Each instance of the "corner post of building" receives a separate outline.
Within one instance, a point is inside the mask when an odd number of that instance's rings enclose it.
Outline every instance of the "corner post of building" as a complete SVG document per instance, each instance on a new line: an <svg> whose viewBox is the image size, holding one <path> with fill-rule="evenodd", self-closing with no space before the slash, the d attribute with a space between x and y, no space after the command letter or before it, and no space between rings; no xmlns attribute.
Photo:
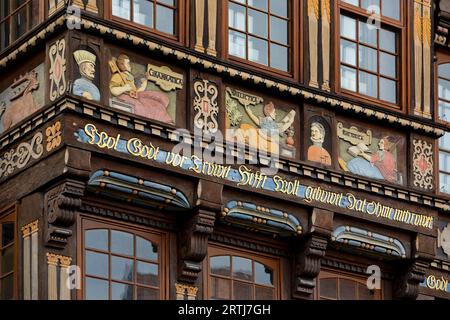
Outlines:
<svg viewBox="0 0 450 320"><path fill-rule="evenodd" d="M419 233L416 237L414 244L412 260L408 262L404 268L401 268L396 278L397 280L394 284L394 296L396 299L413 300L417 299L419 292L419 287L420 283L424 282L426 274L436 253L436 238L431 236L424 235Z"/></svg>
<svg viewBox="0 0 450 320"><path fill-rule="evenodd" d="M292 292L294 298L301 299L312 299L316 281L315 280L320 272L321 266L321 260L325 255L327 247L332 231L334 213L330 211L314 208L312 211L310 218L310 230L301 238L298 249L295 256L294 279L293 284L294 286Z"/></svg>
<svg viewBox="0 0 450 320"><path fill-rule="evenodd" d="M220 213L222 203L221 199L223 186L216 183L204 180L198 182L196 205L192 211L190 216L181 221L179 237L179 259L178 286L187 285L186 293L190 301L196 299L197 289L196 284L199 275L202 270L202 263L207 254L208 240L213 231L214 226L217 214ZM181 299L181 295L177 294L177 298Z"/></svg>

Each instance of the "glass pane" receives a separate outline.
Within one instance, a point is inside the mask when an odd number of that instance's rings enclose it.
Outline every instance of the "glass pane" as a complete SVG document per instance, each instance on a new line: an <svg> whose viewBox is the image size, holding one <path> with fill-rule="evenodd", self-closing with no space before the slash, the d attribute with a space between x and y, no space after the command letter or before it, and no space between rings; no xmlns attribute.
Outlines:
<svg viewBox="0 0 450 320"><path fill-rule="evenodd" d="M2 229L2 239L1 246L3 247L13 242L14 240L14 223L12 222L6 222L1 225Z"/></svg>
<svg viewBox="0 0 450 320"><path fill-rule="evenodd" d="M170 6L175 6L175 0L157 0L158 3L162 3L166 4Z"/></svg>
<svg viewBox="0 0 450 320"><path fill-rule="evenodd" d="M130 0L113 0L112 3L112 14L115 16L125 19L130 20Z"/></svg>
<svg viewBox="0 0 450 320"><path fill-rule="evenodd" d="M341 66L341 86L342 88L356 92L356 70L348 67Z"/></svg>
<svg viewBox="0 0 450 320"><path fill-rule="evenodd" d="M377 97L378 95L378 90L377 77L374 75L364 72L359 71L359 92L362 94L373 97Z"/></svg>
<svg viewBox="0 0 450 320"><path fill-rule="evenodd" d="M380 55L380 73L389 77L396 78L397 75L396 70L397 70L396 65L396 56L395 56L381 52Z"/></svg>
<svg viewBox="0 0 450 320"><path fill-rule="evenodd" d="M394 81L383 78L380 78L380 99L383 100L393 103L397 103L397 89L396 82Z"/></svg>
<svg viewBox="0 0 450 320"><path fill-rule="evenodd" d="M351 65L356 66L356 50L357 46L356 43L341 39L341 61L347 64Z"/></svg>
<svg viewBox="0 0 450 320"><path fill-rule="evenodd" d="M240 30L245 32L246 28L246 10L244 6L238 5L230 2L229 5L229 10L228 14L229 18L229 27Z"/></svg>
<svg viewBox="0 0 450 320"><path fill-rule="evenodd" d="M440 138L439 142L439 146L441 149L450 150L450 133L448 132L441 138Z"/></svg>
<svg viewBox="0 0 450 320"><path fill-rule="evenodd" d="M341 0L344 2L351 4L355 6L359 6L359 0Z"/></svg>
<svg viewBox="0 0 450 320"><path fill-rule="evenodd" d="M444 152L439 152L439 170L442 171L449 172L450 174L450 153Z"/></svg>
<svg viewBox="0 0 450 320"><path fill-rule="evenodd" d="M108 282L109 281L103 280L95 279L87 277L86 279L85 290L86 300L108 300L109 296L108 289L109 291Z"/></svg>
<svg viewBox="0 0 450 320"><path fill-rule="evenodd" d="M379 11L380 5L379 0L361 0L361 7L364 9L369 9L378 8L378 12ZM370 10L371 12L374 10Z"/></svg>
<svg viewBox="0 0 450 320"><path fill-rule="evenodd" d="M111 299L114 300L132 300L133 298L133 287L134 286L120 283L114 283L113 281L112 286L112 295Z"/></svg>
<svg viewBox="0 0 450 320"><path fill-rule="evenodd" d="M126 255L132 256L134 255L133 244L133 235L129 233L118 231L113 231L115 230L111 231L111 252Z"/></svg>
<svg viewBox="0 0 450 320"><path fill-rule="evenodd" d="M450 122L450 103L449 103L443 101L439 101L439 119L449 122Z"/></svg>
<svg viewBox="0 0 450 320"><path fill-rule="evenodd" d="M229 30L229 54L235 56L245 59L246 57L246 35L235 31Z"/></svg>
<svg viewBox="0 0 450 320"><path fill-rule="evenodd" d="M211 274L230 276L230 257L228 256L218 256L214 257L210 257L210 266Z"/></svg>
<svg viewBox="0 0 450 320"><path fill-rule="evenodd" d="M255 10L249 9L248 12L248 32L252 34L257 35L263 38L268 38L268 15Z"/></svg>
<svg viewBox="0 0 450 320"><path fill-rule="evenodd" d="M270 30L271 36L270 34L271 41L275 41L279 43L287 45L288 43L288 22L285 20L280 19L275 17L271 17L270 19L271 23L270 27L271 31Z"/></svg>
<svg viewBox="0 0 450 320"><path fill-rule="evenodd" d="M333 299L337 299L337 280L335 279L322 279L319 281L320 291L320 296Z"/></svg>
<svg viewBox="0 0 450 320"><path fill-rule="evenodd" d="M254 37L249 36L248 43L249 41L249 55L248 60L253 61L264 65L268 65L268 42Z"/></svg>
<svg viewBox="0 0 450 320"><path fill-rule="evenodd" d="M9 36L10 32L9 23L10 25L9 20L7 20L1 24L0 27L0 39L1 43L0 44L2 49L6 48L6 46L8 46L10 42Z"/></svg>
<svg viewBox="0 0 450 320"><path fill-rule="evenodd" d="M258 300L274 300L275 298L274 294L274 290L273 288L261 287L256 287L255 294L255 299Z"/></svg>
<svg viewBox="0 0 450 320"><path fill-rule="evenodd" d="M439 79L438 86L438 90L439 98L441 99L450 100L450 81Z"/></svg>
<svg viewBox="0 0 450 320"><path fill-rule="evenodd" d="M361 44L359 54L359 60L360 68L370 71L374 72L378 72L378 62L377 51L368 47L362 46Z"/></svg>
<svg viewBox="0 0 450 320"><path fill-rule="evenodd" d="M14 278L12 273L11 275L10 275L6 277L1 280L1 291L0 300L8 300L13 298L14 286Z"/></svg>
<svg viewBox="0 0 450 320"><path fill-rule="evenodd" d="M143 259L157 261L158 259L158 246L147 240L140 237L136 237L136 254L138 258L142 258Z"/></svg>
<svg viewBox="0 0 450 320"><path fill-rule="evenodd" d="M150 285L152 286L159 287L158 265L138 261L137 264L137 282L140 284Z"/></svg>
<svg viewBox="0 0 450 320"><path fill-rule="evenodd" d="M393 19L398 20L400 19L400 0L382 0L382 15Z"/></svg>
<svg viewBox="0 0 450 320"><path fill-rule="evenodd" d="M231 299L231 281L226 279L222 279L214 277L211 277L211 299L216 299L227 300Z"/></svg>
<svg viewBox="0 0 450 320"><path fill-rule="evenodd" d="M13 244L2 251L1 256L1 271L0 275L3 275L10 272L14 270L14 248Z"/></svg>
<svg viewBox="0 0 450 320"><path fill-rule="evenodd" d="M445 78L450 79L450 63L445 63L447 64L443 64L439 65L438 70L439 77L441 77Z"/></svg>
<svg viewBox="0 0 450 320"><path fill-rule="evenodd" d="M154 10L153 2L150 0L134 0L134 13L133 17L134 21L143 25L153 28L154 26L153 18L154 14L153 10Z"/></svg>
<svg viewBox="0 0 450 320"><path fill-rule="evenodd" d="M9 6L9 1L0 1L0 18L4 18L9 12L10 11Z"/></svg>
<svg viewBox="0 0 450 320"><path fill-rule="evenodd" d="M441 192L445 193L450 194L450 175L445 174L441 173L440 176L440 192Z"/></svg>
<svg viewBox="0 0 450 320"><path fill-rule="evenodd" d="M248 0L248 5L266 11L268 11L268 0ZM277 1L279 0L275 0Z"/></svg>
<svg viewBox="0 0 450 320"><path fill-rule="evenodd" d="M272 14L275 14L279 16L286 17L287 19L288 15L288 0L277 0L275 1L271 1L270 4L270 10Z"/></svg>
<svg viewBox="0 0 450 320"><path fill-rule="evenodd" d="M270 66L277 69L288 72L289 68L289 64L288 62L289 58L288 53L288 48L274 44L270 44L271 52Z"/></svg>
<svg viewBox="0 0 450 320"><path fill-rule="evenodd" d="M341 30L341 36L354 40L356 40L356 20L352 18L342 15L341 16L341 22L340 26Z"/></svg>
<svg viewBox="0 0 450 320"><path fill-rule="evenodd" d="M109 276L109 272L108 255L104 254L96 253L90 251L86 251L86 274L103 277L107 278Z"/></svg>
<svg viewBox="0 0 450 320"><path fill-rule="evenodd" d="M12 16L12 20L13 40L19 39L18 38L20 37L27 31L28 27L27 25L28 23L26 16L27 16L27 7L23 7L25 8L20 9L16 14Z"/></svg>
<svg viewBox="0 0 450 320"><path fill-rule="evenodd" d="M252 300L254 299L253 290L253 285L236 281L234 281L233 284L233 299L236 300Z"/></svg>
<svg viewBox="0 0 450 320"><path fill-rule="evenodd" d="M396 34L393 32L389 31L385 29L380 29L380 49L393 53L396 53L397 51L396 38Z"/></svg>
<svg viewBox="0 0 450 320"><path fill-rule="evenodd" d="M96 249L106 251L108 251L108 230L89 230L85 232L85 247L88 248Z"/></svg>
<svg viewBox="0 0 450 320"><path fill-rule="evenodd" d="M138 287L137 288L137 300L159 300L160 298L160 294L159 290L150 288Z"/></svg>
<svg viewBox="0 0 450 320"><path fill-rule="evenodd" d="M339 298L341 300L356 300L356 289L357 287L355 282L350 280L344 279L340 279L339 282L339 293L340 291Z"/></svg>
<svg viewBox="0 0 450 320"><path fill-rule="evenodd" d="M156 29L163 32L174 35L174 22L175 24L174 15L174 10L163 6L157 5L157 9L156 15L157 13L156 24Z"/></svg>
<svg viewBox="0 0 450 320"><path fill-rule="evenodd" d="M360 42L376 47L377 45L377 29L373 26L364 22L360 21L359 24L359 38Z"/></svg>
<svg viewBox="0 0 450 320"><path fill-rule="evenodd" d="M249 281L253 281L252 262L252 260L244 258L238 257L232 257L233 275L234 278L247 280Z"/></svg>
<svg viewBox="0 0 450 320"><path fill-rule="evenodd" d="M129 281L133 281L134 265L134 261L130 259L127 259L113 256L112 258L111 256L112 273L111 277L114 279L118 280Z"/></svg>
<svg viewBox="0 0 450 320"><path fill-rule="evenodd" d="M273 271L262 264L255 262L255 283L265 285L269 285L273 286L274 285L273 280Z"/></svg>

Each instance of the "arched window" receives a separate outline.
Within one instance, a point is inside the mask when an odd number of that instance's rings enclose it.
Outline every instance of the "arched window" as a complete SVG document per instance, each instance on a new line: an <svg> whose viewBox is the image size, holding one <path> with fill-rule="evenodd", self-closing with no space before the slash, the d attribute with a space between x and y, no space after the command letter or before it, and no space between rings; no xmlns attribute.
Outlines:
<svg viewBox="0 0 450 320"><path fill-rule="evenodd" d="M208 282L207 296L209 299L232 300L270 300L279 299L279 281L278 279L279 273L277 260L237 251L224 249L210 246L208 260Z"/></svg>
<svg viewBox="0 0 450 320"><path fill-rule="evenodd" d="M83 268L84 298L88 300L92 299L99 300L103 299L120 300L156 300L163 299L163 275L164 271L161 266L162 242L162 236L148 232L134 231L85 220L84 225L83 254Z"/></svg>
<svg viewBox="0 0 450 320"><path fill-rule="evenodd" d="M450 123L450 63L439 64L438 71L438 81L439 119ZM440 192L446 193L450 194L450 132L447 132L439 141L439 170Z"/></svg>

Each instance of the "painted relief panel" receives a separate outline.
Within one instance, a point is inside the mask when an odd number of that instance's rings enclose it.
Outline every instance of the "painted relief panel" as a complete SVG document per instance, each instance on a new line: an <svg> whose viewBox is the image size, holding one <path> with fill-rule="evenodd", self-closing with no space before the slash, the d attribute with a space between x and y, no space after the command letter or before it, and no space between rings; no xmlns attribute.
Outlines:
<svg viewBox="0 0 450 320"><path fill-rule="evenodd" d="M328 166L332 166L332 158L331 129L327 121L323 117L319 116L313 116L308 120L309 137L307 155L307 160L324 165Z"/></svg>
<svg viewBox="0 0 450 320"><path fill-rule="evenodd" d="M0 133L4 132L42 107L45 102L44 81L44 64L41 64L36 67L18 76L9 87L0 93Z"/></svg>
<svg viewBox="0 0 450 320"><path fill-rule="evenodd" d="M298 124L298 113L293 108L281 103L236 89L227 86L225 99L226 105L226 140L239 144L245 144L262 152L275 154L294 159L297 155L298 143L296 122Z"/></svg>
<svg viewBox="0 0 450 320"><path fill-rule="evenodd" d="M391 183L402 184L406 184L406 143L404 137L394 133L374 128L369 128L362 125L357 125L344 121L338 121L337 126L337 133L339 148L339 164L340 168L347 172L373 179L386 181Z"/></svg>
<svg viewBox="0 0 450 320"><path fill-rule="evenodd" d="M110 100L110 106L116 108L141 116L169 124L175 124L177 116L177 95L184 87L184 74L173 71L169 66L160 66L153 62L141 61L125 53L120 52L112 55L109 61L109 67L111 75L109 82Z"/></svg>
<svg viewBox="0 0 450 320"><path fill-rule="evenodd" d="M438 239L437 244L438 248L437 253L439 258L447 260L450 260L450 222L443 220L442 219L439 223L438 230Z"/></svg>
<svg viewBox="0 0 450 320"><path fill-rule="evenodd" d="M96 55L88 49L80 49L73 52L73 57L78 67L76 74L76 79L73 84L72 89L72 93L75 95L80 96L86 99L94 101L99 102L101 97L99 87L98 89L99 79L99 69Z"/></svg>

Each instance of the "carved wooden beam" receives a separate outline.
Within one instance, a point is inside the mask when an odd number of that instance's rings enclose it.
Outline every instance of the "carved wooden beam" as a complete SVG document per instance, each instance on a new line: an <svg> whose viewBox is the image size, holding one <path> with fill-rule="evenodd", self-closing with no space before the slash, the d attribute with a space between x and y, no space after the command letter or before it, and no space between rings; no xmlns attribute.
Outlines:
<svg viewBox="0 0 450 320"><path fill-rule="evenodd" d="M201 180L198 186L196 208L189 218L182 221L181 230L179 234L179 264L178 281L191 284L196 282L201 271L203 261L207 254L208 237L212 234L217 214L220 213L222 204L221 198L223 185L207 181Z"/></svg>

